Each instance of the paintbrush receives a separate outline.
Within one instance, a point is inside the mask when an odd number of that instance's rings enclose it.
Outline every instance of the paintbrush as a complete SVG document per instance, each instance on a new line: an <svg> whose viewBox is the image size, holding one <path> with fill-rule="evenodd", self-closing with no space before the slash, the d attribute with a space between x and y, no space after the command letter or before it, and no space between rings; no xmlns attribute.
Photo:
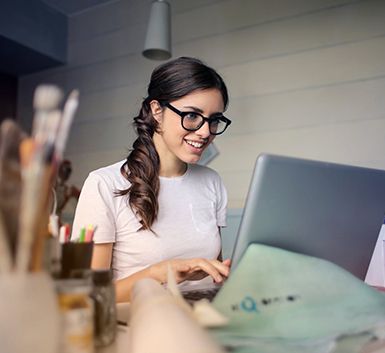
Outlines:
<svg viewBox="0 0 385 353"><path fill-rule="evenodd" d="M13 266L13 255L15 252L17 237L18 218L20 198L21 183L19 158L18 153L18 149L20 142L26 135L12 119L5 119L0 126L0 214L1 218L0 223L0 249L0 258L5 258L0 260L6 263L10 261Z"/></svg>
<svg viewBox="0 0 385 353"><path fill-rule="evenodd" d="M34 95L33 106L35 111L34 120L33 118L32 136L38 144L43 144L47 137L47 129L46 124L50 124L49 114L54 110L57 109L62 100L63 96L61 89L56 86L52 85L41 85L36 88Z"/></svg>
<svg viewBox="0 0 385 353"><path fill-rule="evenodd" d="M16 255L16 269L22 272L26 272L29 266L31 254L31 249L36 232L38 213L38 209L36 203L37 195L39 195L41 187L40 183L43 175L43 168L35 160L35 153L36 147L33 139L28 139L23 141L20 147L20 155L22 163L22 189L20 210L19 223L18 243Z"/></svg>
<svg viewBox="0 0 385 353"><path fill-rule="evenodd" d="M8 273L11 271L12 267L12 259L11 254L7 240L7 234L3 217L2 212L0 212L0 273Z"/></svg>
<svg viewBox="0 0 385 353"><path fill-rule="evenodd" d="M23 184L21 200L19 231L19 238L16 257L16 266L18 271L22 272L26 272L32 259L35 264L37 270L40 266L44 241L41 237L44 227L48 228L48 220L45 208L51 186L53 168L51 164L54 152L54 143L60 121L60 112L56 109L62 97L61 91L57 87L44 85L37 88L35 92L34 103L35 113L32 133L33 143L22 143L20 153L23 160L22 177ZM33 253L31 255L32 245L35 242Z"/></svg>
<svg viewBox="0 0 385 353"><path fill-rule="evenodd" d="M62 119L56 140L55 147L56 154L59 161L63 158L64 149L67 141L71 125L75 114L78 107L79 92L77 90L73 90L69 95L64 105Z"/></svg>
<svg viewBox="0 0 385 353"><path fill-rule="evenodd" d="M54 111L49 119L53 124L46 124L47 132L47 137L46 142L40 152L42 155L42 163L39 163L39 171L36 175L36 181L39 191L35 196L35 213L37 213L35 220L35 234L33 240L30 267L32 271L40 271L43 262L44 250L44 246L46 239L49 235L49 210L50 206L49 202L49 198L51 191L56 170L56 166L54 158L54 140L50 137L54 137L54 133L57 128L58 122L56 118L57 112Z"/></svg>

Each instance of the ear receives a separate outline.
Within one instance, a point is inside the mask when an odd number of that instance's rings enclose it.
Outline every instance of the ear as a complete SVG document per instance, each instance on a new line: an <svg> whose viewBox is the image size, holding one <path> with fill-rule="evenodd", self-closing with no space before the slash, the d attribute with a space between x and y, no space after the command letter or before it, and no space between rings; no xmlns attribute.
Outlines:
<svg viewBox="0 0 385 353"><path fill-rule="evenodd" d="M161 123L162 118L162 114L163 110L160 104L157 100L153 100L150 102L150 106L152 114L155 120L157 120L158 123Z"/></svg>

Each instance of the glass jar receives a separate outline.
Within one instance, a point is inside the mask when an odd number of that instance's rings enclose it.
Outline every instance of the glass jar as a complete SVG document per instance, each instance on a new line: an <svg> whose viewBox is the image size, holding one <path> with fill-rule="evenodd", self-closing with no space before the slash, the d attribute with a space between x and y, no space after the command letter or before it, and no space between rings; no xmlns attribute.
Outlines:
<svg viewBox="0 0 385 353"><path fill-rule="evenodd" d="M95 346L99 347L106 346L112 343L116 337L117 323L115 292L115 288L112 279L112 272L109 270L95 270L92 272L93 288L91 296L93 298L95 307L94 323L95 333Z"/></svg>
<svg viewBox="0 0 385 353"><path fill-rule="evenodd" d="M88 279L68 279L56 281L56 285L58 298L59 308L61 315L61 332L62 330L60 349L61 353L94 353L94 309L92 300L90 296L92 285Z"/></svg>

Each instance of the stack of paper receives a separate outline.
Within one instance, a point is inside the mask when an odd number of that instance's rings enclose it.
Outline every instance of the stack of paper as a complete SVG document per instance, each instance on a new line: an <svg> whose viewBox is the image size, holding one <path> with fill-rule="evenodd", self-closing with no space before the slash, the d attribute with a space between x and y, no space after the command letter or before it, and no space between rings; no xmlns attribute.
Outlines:
<svg viewBox="0 0 385 353"><path fill-rule="evenodd" d="M261 352L265 353L296 352L316 353L320 352L360 352L362 346L375 337L381 337L385 322L385 295L370 287L343 269L329 262L316 258L294 253L280 249L257 244L252 244L248 249L242 260L214 301L214 306L230 319L230 324L213 332L221 342L235 352Z"/></svg>

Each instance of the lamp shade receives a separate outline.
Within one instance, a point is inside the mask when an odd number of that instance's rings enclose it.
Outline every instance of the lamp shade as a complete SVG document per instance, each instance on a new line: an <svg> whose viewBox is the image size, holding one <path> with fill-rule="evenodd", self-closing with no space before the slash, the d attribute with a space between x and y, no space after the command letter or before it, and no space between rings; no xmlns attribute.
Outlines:
<svg viewBox="0 0 385 353"><path fill-rule="evenodd" d="M144 49L142 53L146 58L154 60L165 60L171 58L171 15L170 6L167 1L157 0L152 3Z"/></svg>

